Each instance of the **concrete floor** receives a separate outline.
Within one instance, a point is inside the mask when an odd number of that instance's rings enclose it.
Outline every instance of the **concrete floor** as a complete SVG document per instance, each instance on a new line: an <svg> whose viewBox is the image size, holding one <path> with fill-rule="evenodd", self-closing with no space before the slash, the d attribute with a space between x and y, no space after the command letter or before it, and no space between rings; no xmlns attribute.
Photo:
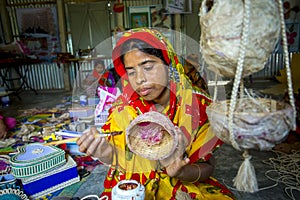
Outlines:
<svg viewBox="0 0 300 200"><path fill-rule="evenodd" d="M267 178L265 174L267 171L272 169L272 167L262 162L272 158L276 158L276 154L274 152L266 151L259 151L253 150L249 152L252 156L251 162L255 169L256 177L258 184L258 192L253 193L245 192L238 191L233 185L233 180L237 174L239 168L244 160L242 156L243 152L237 151L231 145L224 144L215 154L217 162L217 166L214 172L214 177L229 188L236 195L237 199L244 200L285 200L290 199L285 192L285 185L281 183L275 184L277 183ZM300 193L298 192L298 200L299 198Z"/></svg>
<svg viewBox="0 0 300 200"><path fill-rule="evenodd" d="M258 183L259 191L254 193L241 192L236 190L232 181L236 175L243 160L242 152L235 150L231 145L225 144L215 153L215 155L217 162L217 166L213 175L219 181L233 191L233 192L239 200L283 200L290 199L285 192L286 185L279 183L275 186L275 182L266 177L265 174L268 170L272 169L272 167L264 163L264 161L277 156L274 152L268 151L263 151L251 150L250 153L252 156L251 162L256 170L256 176ZM71 93L62 91L49 92L38 91L37 96L32 92L24 92L20 94L21 100L11 95L11 105L7 107L1 107L0 112L7 116L15 116L19 114L20 110L32 108L51 108L61 103L63 99L71 95ZM93 172L83 189L82 189L75 195L78 197L82 197L88 194L101 192L102 178L97 178L98 176L103 177L105 168L101 167ZM294 195L296 199L300 199L300 193L295 191ZM266 85L266 83L259 83L261 87Z"/></svg>

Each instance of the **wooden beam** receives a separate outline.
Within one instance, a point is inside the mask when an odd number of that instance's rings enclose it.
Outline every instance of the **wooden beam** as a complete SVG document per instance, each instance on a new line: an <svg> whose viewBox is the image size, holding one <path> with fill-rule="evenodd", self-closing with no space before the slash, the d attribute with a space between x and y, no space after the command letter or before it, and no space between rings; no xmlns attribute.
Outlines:
<svg viewBox="0 0 300 200"><path fill-rule="evenodd" d="M50 1L34 2L21 3L10 1L11 2L7 3L7 6L22 6L35 5L39 5L52 4L56 4L56 0L52 0L52 1L50 0Z"/></svg>
<svg viewBox="0 0 300 200"><path fill-rule="evenodd" d="M0 12L2 24L3 31L2 29L4 35L4 39L6 44L11 43L13 40L13 38L10 24L9 17L6 6L6 1L0 1Z"/></svg>

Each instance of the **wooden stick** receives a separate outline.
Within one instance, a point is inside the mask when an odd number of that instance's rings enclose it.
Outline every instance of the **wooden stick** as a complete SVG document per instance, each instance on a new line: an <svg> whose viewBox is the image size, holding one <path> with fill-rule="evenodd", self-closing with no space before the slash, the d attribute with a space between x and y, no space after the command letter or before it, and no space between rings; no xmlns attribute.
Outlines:
<svg viewBox="0 0 300 200"><path fill-rule="evenodd" d="M50 142L46 143L44 143L44 146L55 145L63 144L65 143L72 142L76 142L79 137L74 137L72 138L71 138L60 140ZM101 137L105 137L113 135L109 133L110 134L97 134L96 133L95 138Z"/></svg>

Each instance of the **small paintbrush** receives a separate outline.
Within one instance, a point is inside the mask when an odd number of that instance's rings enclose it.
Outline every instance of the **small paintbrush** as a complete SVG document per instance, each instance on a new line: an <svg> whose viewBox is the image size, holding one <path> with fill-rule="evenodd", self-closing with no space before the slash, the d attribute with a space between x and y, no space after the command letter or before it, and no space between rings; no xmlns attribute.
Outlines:
<svg viewBox="0 0 300 200"><path fill-rule="evenodd" d="M65 143L72 142L76 142L77 140L77 138L78 140L80 136L78 137L74 137L66 139L54 141L46 143L44 143L44 146L55 145L63 144ZM123 132L111 132L109 133L103 133L97 134L96 133L95 138L102 137L112 136L121 134ZM88 131L83 132L85 133Z"/></svg>

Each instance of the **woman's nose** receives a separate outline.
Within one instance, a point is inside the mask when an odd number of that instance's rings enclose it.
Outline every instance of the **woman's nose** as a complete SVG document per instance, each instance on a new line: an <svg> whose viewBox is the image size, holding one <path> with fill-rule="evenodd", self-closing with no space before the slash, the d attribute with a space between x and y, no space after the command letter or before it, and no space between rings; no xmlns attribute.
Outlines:
<svg viewBox="0 0 300 200"><path fill-rule="evenodd" d="M140 84L146 81L146 76L144 71L142 70L137 70L136 75L136 83L139 84Z"/></svg>

